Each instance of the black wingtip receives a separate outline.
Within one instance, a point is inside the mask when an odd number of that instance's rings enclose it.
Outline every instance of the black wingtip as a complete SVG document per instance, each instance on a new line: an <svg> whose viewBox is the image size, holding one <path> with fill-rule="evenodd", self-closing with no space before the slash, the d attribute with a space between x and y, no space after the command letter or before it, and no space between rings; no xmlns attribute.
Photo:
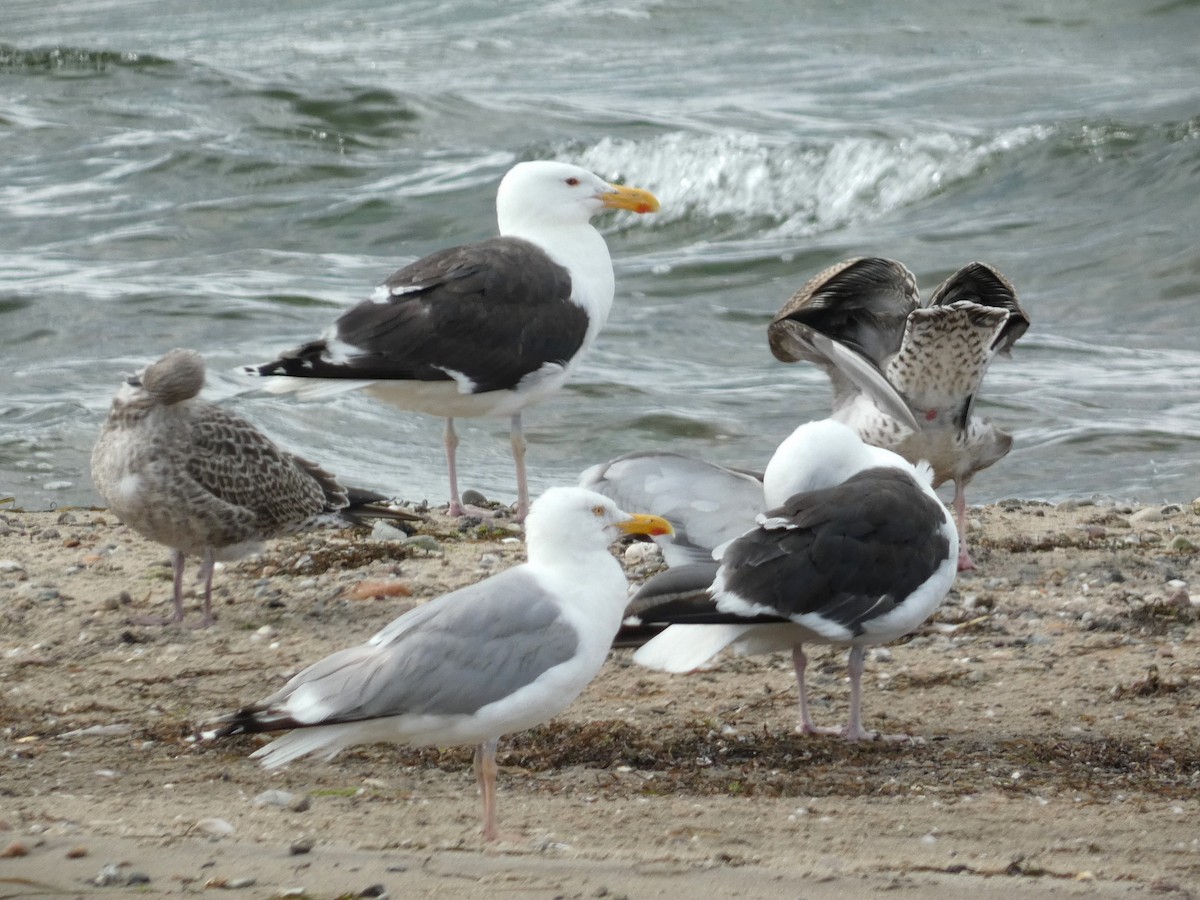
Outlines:
<svg viewBox="0 0 1200 900"><path fill-rule="evenodd" d="M205 729L200 732L201 739L206 740L217 739L239 735L278 731L298 727L302 724L292 719L271 715L264 715L264 710L259 707L243 707L235 712L216 719L210 728Z"/></svg>

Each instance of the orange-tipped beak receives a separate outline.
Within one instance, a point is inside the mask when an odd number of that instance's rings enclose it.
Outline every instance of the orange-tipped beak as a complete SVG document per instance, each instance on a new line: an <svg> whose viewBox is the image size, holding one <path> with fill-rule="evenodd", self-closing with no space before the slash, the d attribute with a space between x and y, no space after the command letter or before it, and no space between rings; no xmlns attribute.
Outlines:
<svg viewBox="0 0 1200 900"><path fill-rule="evenodd" d="M639 214L656 212L660 210L660 204L658 200L651 192L639 188L615 185L610 185L611 191L603 194L601 198L606 208L629 210Z"/></svg>
<svg viewBox="0 0 1200 900"><path fill-rule="evenodd" d="M624 533L652 536L669 535L674 534L674 529L667 520L658 516L646 514L632 514L632 519L617 524Z"/></svg>

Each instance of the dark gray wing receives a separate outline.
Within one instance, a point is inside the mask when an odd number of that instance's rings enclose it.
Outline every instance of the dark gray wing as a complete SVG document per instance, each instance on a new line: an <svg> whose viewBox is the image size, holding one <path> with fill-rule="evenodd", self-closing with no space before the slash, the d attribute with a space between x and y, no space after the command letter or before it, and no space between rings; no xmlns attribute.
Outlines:
<svg viewBox="0 0 1200 900"><path fill-rule="evenodd" d="M727 467L680 454L661 452L636 452L591 467L580 476L579 485L609 497L623 509L635 509L665 517L675 529L674 538L658 540L669 566L691 562L711 562L712 549L752 527L756 515L764 509L761 474Z"/></svg>
<svg viewBox="0 0 1200 900"><path fill-rule="evenodd" d="M425 380L448 380L452 371L468 378L473 393L513 388L525 377L548 364L564 364L578 352L587 331L588 317L573 299L570 273L534 244L517 238L501 237L436 252L396 272L385 282L386 300L359 303L336 321L333 337L307 344L271 363L249 369L256 374L325 378Z"/></svg>
<svg viewBox="0 0 1200 900"><path fill-rule="evenodd" d="M723 555L721 569L724 592L789 618L815 614L859 635L865 620L887 613L923 583L946 561L950 543L941 530L948 520L944 508L916 484L910 474L894 469L868 469L834 487L795 495L782 506L765 513L760 526L730 544ZM744 617L730 616L723 621L747 621ZM720 594L716 601L724 608Z"/></svg>

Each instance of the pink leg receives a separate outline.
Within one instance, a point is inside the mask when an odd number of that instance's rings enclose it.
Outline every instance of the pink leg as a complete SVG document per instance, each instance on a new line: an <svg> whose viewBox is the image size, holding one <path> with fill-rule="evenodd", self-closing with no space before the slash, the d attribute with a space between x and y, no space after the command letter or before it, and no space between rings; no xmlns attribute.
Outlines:
<svg viewBox="0 0 1200 900"><path fill-rule="evenodd" d="M468 515L483 518L495 518L496 511L462 504L457 477L456 452L458 441L452 418L447 417L444 435L444 442L447 461L451 497L447 511L449 516L456 517ZM517 465L517 474L519 497L517 511L517 521L522 523L529 504L525 475L524 459L525 443L521 429L520 415L513 415L512 435L511 439L514 457Z"/></svg>
<svg viewBox="0 0 1200 900"><path fill-rule="evenodd" d="M173 583L174 593L173 597L174 609L172 615L165 617L135 617L128 620L131 624L144 625L167 625L176 624L182 621L184 617L183 600L183 581L186 557L182 552L172 549L171 556L173 571Z"/></svg>
<svg viewBox="0 0 1200 900"><path fill-rule="evenodd" d="M793 663L799 691L799 702L800 724L796 730L802 734L840 734L842 729L816 726L811 718L807 698L807 690L805 676L807 665L807 658L800 644L796 644L793 649Z"/></svg>
<svg viewBox="0 0 1200 900"><path fill-rule="evenodd" d="M447 417L444 433L444 445L447 462L451 498L449 504L448 515L456 517L464 515L464 509L462 505L458 485L456 463L456 451L458 444L458 439L454 427L454 421L452 417Z"/></svg>
<svg viewBox="0 0 1200 900"><path fill-rule="evenodd" d="M880 740L892 742L903 742L913 740L909 735L902 734L886 735L865 730L862 724L861 700L862 694L861 682L865 664L865 649L860 646L853 646L850 651L848 668L851 692L849 721L842 733L847 740Z"/></svg>
<svg viewBox="0 0 1200 900"><path fill-rule="evenodd" d="M476 746L474 758L474 768L483 803L483 819L482 836L485 841L496 841L499 836L496 820L496 780L497 768L495 757L498 739L491 739Z"/></svg>
<svg viewBox="0 0 1200 900"><path fill-rule="evenodd" d="M215 620L212 613L211 604L212 583L215 569L215 560L212 550L210 549L205 551L205 556L200 571L200 576L204 582L204 610L203 617L196 627L203 628L211 626Z"/></svg>
<svg viewBox="0 0 1200 900"><path fill-rule="evenodd" d="M956 479L953 505L959 539L958 571L967 571L977 568L970 555L968 545L967 534L965 490L966 482Z"/></svg>
<svg viewBox="0 0 1200 900"><path fill-rule="evenodd" d="M529 509L529 496L525 463L526 441L523 435L520 411L512 415L510 436L516 472L518 495L515 521L520 522L524 521Z"/></svg>

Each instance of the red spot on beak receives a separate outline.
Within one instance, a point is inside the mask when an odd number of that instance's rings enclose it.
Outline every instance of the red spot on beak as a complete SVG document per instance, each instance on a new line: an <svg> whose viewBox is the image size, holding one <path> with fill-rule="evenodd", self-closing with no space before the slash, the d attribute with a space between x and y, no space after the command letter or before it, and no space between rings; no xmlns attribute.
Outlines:
<svg viewBox="0 0 1200 900"><path fill-rule="evenodd" d="M936 410L931 409L925 413L925 419L927 422L931 422L936 419L937 415Z"/></svg>

